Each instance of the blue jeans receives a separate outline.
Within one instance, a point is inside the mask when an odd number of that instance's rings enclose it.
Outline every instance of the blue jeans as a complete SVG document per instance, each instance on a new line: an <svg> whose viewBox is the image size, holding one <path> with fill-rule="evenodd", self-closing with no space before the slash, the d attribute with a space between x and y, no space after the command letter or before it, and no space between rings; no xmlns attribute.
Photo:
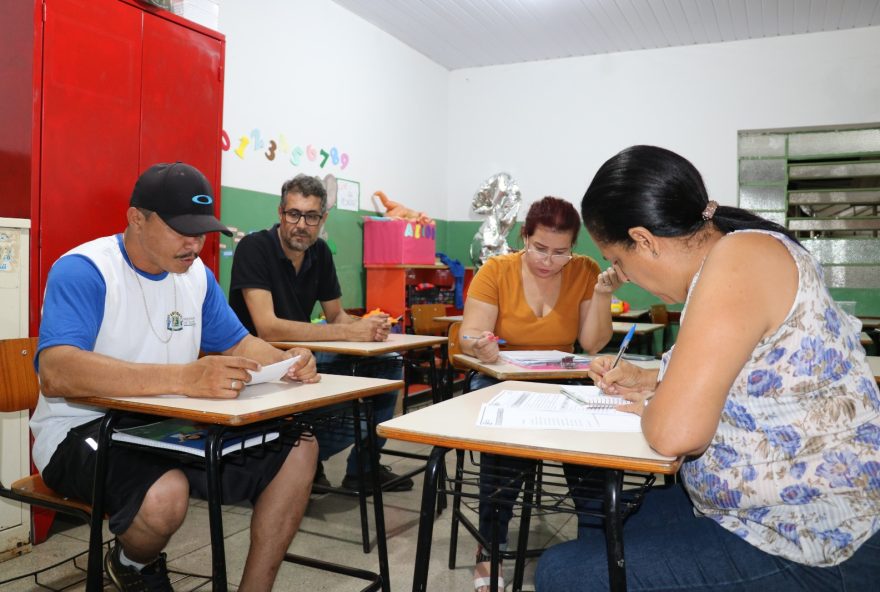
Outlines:
<svg viewBox="0 0 880 592"><path fill-rule="evenodd" d="M723 528L711 519L694 516L692 505L681 484L653 490L646 495L643 505L624 525L624 544L627 584L629 592L670 590L741 592L760 590L772 592L841 590L848 591L877 590L880 571L880 532L865 542L850 559L834 567L810 567L766 553ZM536 573L536 592L574 592L609 589L604 532L598 530L588 536L552 547L541 556Z"/></svg>
<svg viewBox="0 0 880 592"><path fill-rule="evenodd" d="M498 506L499 544L503 550L508 542L509 523L513 514L513 504L519 495L523 483L522 474L534 470L537 461L488 453L480 453L478 527L481 535L486 541L491 541L492 529L492 517L494 506ZM601 470L572 464L563 464L563 469L575 507L579 510L591 510L595 512L601 508L601 502L591 503L584 499L584 494L579 492L577 486L578 479L598 476ZM497 384L497 380L482 374L476 374L471 381L471 391ZM590 517L578 519L583 529L590 526ZM496 500L497 504L490 503L490 496ZM594 520L593 526L601 526Z"/></svg>
<svg viewBox="0 0 880 592"><path fill-rule="evenodd" d="M390 354L369 358L322 352L315 352L317 368L320 373L351 375L354 367L354 374L360 376L398 380L402 378L402 360L398 354ZM354 444L353 433L343 430L330 428L325 430L316 429L315 436L319 444L319 457L322 462ZM376 424L392 419L399 391L394 391L372 397ZM356 452L353 447L347 459L346 475L356 475L358 471L358 460ZM351 411L351 403L344 403L339 405L326 408L326 411L335 411L342 413ZM366 438L366 422L361 422L361 437ZM370 467L368 459L364 457L362 466L365 471L369 471ZM387 440L377 437L377 444L380 449Z"/></svg>

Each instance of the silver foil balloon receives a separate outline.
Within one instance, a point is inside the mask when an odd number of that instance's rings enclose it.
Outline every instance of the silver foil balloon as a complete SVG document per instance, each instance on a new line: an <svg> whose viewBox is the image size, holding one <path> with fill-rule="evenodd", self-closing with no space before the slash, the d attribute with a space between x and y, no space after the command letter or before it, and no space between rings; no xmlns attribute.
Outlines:
<svg viewBox="0 0 880 592"><path fill-rule="evenodd" d="M473 238L470 249L471 260L475 266L479 267L491 256L508 253L512 250L507 243L506 236L515 223L517 215L522 199L521 192L517 184L509 174L501 172L488 178L480 187L473 197L472 208L473 212L487 217Z"/></svg>

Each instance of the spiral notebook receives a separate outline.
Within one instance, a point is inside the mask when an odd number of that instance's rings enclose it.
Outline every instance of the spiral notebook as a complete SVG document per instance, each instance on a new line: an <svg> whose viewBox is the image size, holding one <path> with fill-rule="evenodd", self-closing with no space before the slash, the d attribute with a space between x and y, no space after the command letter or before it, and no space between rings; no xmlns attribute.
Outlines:
<svg viewBox="0 0 880 592"><path fill-rule="evenodd" d="M587 409L600 410L612 410L618 406L627 404L630 402L621 397L611 396L604 394L598 387L590 385L562 385L560 388L561 394L581 406Z"/></svg>
<svg viewBox="0 0 880 592"><path fill-rule="evenodd" d="M206 441L209 426L182 419L168 419L157 422L129 428L115 430L112 436L112 440L138 444L151 447L173 450L204 457ZM265 434L260 434L244 439L240 437L224 441L221 456L226 454L274 440L279 437L279 432L269 432Z"/></svg>

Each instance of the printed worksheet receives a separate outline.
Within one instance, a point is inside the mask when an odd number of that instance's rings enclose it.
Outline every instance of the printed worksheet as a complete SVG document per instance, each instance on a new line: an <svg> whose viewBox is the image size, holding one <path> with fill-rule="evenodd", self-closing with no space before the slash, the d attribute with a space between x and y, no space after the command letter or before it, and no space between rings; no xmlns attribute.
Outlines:
<svg viewBox="0 0 880 592"><path fill-rule="evenodd" d="M562 394L504 390L482 406L477 422L477 426L529 429L564 429L582 431L628 432L641 432L640 416L607 407L595 408L576 402Z"/></svg>

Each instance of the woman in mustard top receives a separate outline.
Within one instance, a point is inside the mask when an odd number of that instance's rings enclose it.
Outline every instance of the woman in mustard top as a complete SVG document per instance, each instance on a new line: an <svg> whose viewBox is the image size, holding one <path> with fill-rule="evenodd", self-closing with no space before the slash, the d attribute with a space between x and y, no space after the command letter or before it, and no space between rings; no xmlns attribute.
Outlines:
<svg viewBox="0 0 880 592"><path fill-rule="evenodd" d="M572 204L559 198L547 197L531 205L520 234L526 247L522 251L490 258L476 275L469 288L460 335L469 337L459 341L462 351L487 363L496 362L499 356L498 339L504 339L507 349L550 350L572 351L575 339L586 352L597 353L612 337L611 294L622 283L613 267L601 273L597 262L589 257L571 253L581 224L580 217ZM480 486L479 531L486 541L490 540L492 504L484 501L500 484L504 483L499 512L500 547L506 549L508 524L512 514L512 504L518 494L522 479L506 479L498 475L518 473L532 468L534 461L483 453L480 462ZM489 556L481 546L478 552L473 584L478 592L489 590ZM570 487L590 470L566 465L564 469ZM497 382L484 375L477 375L471 383L474 390Z"/></svg>

